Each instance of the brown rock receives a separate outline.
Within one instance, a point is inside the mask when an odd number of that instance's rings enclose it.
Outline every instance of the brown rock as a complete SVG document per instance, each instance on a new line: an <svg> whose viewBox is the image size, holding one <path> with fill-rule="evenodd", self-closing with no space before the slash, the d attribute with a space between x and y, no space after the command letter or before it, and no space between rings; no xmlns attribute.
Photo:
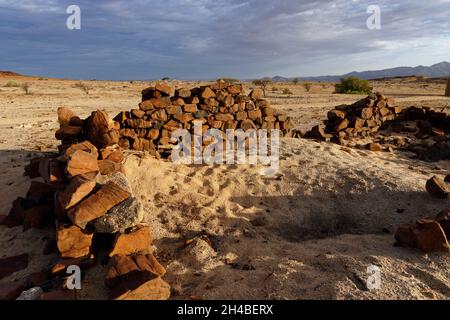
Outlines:
<svg viewBox="0 0 450 320"><path fill-rule="evenodd" d="M231 85L227 87L228 92L229 92L234 95L237 95L242 93L242 85Z"/></svg>
<svg viewBox="0 0 450 320"><path fill-rule="evenodd" d="M165 122L169 119L168 118L167 114L163 108L152 113L151 118L158 121Z"/></svg>
<svg viewBox="0 0 450 320"><path fill-rule="evenodd" d="M193 104L185 104L183 107L184 112L193 113L197 112L198 110L197 105Z"/></svg>
<svg viewBox="0 0 450 320"><path fill-rule="evenodd" d="M436 216L435 220L439 223L446 235L447 239L450 239L450 210L445 210L441 212Z"/></svg>
<svg viewBox="0 0 450 320"><path fill-rule="evenodd" d="M418 221L413 229L413 233L417 247L424 252L428 253L435 252L450 252L450 247L447 239L443 230L440 225L436 222L432 220L423 219Z"/></svg>
<svg viewBox="0 0 450 320"><path fill-rule="evenodd" d="M209 87L204 87L201 93L201 96L203 99L207 99L216 97L216 95L213 90Z"/></svg>
<svg viewBox="0 0 450 320"><path fill-rule="evenodd" d="M120 171L122 167L121 164L113 161L107 160L98 160L98 164L100 172L103 175L108 175L112 173Z"/></svg>
<svg viewBox="0 0 450 320"><path fill-rule="evenodd" d="M335 121L337 119L345 119L346 117L346 112L341 110L333 109L327 113L327 118L332 121Z"/></svg>
<svg viewBox="0 0 450 320"><path fill-rule="evenodd" d="M163 96L170 96L172 92L172 87L170 84L163 82L157 82L155 86L155 90L156 90L163 94Z"/></svg>
<svg viewBox="0 0 450 320"><path fill-rule="evenodd" d="M22 292L26 288L20 283L8 282L6 283L0 283L0 301L10 300L14 300L19 297Z"/></svg>
<svg viewBox="0 0 450 320"><path fill-rule="evenodd" d="M59 107L57 110L58 117L58 121L61 126L72 126L81 127L83 124L82 120L71 110L69 108L63 107Z"/></svg>
<svg viewBox="0 0 450 320"><path fill-rule="evenodd" d="M255 120L263 118L262 117L262 113L260 109L255 109L257 110L253 110L248 112L248 116L251 120Z"/></svg>
<svg viewBox="0 0 450 320"><path fill-rule="evenodd" d="M148 100L144 101L139 104L139 108L144 111L153 110L155 109L155 107L152 102L151 100Z"/></svg>
<svg viewBox="0 0 450 320"><path fill-rule="evenodd" d="M75 207L69 210L68 216L74 224L83 229L86 227L87 223L107 213L108 210L125 200L130 196L130 194L115 184L110 182L108 182L97 192L83 201Z"/></svg>
<svg viewBox="0 0 450 320"><path fill-rule="evenodd" d="M170 106L171 105L170 98L169 101L165 100L166 99L152 98L151 101L153 105L156 109L164 109Z"/></svg>
<svg viewBox="0 0 450 320"><path fill-rule="evenodd" d="M92 254L87 257L75 258L62 259L53 265L50 271L51 275L56 275L65 274L68 267L72 265L76 265L80 267L80 269L85 270L89 269L95 266L95 256Z"/></svg>
<svg viewBox="0 0 450 320"><path fill-rule="evenodd" d="M263 91L260 89L254 89L254 91L253 89L249 95L252 100L258 100L263 98Z"/></svg>
<svg viewBox="0 0 450 320"><path fill-rule="evenodd" d="M62 209L67 210L74 206L91 193L96 185L95 177L96 173L90 174L79 175L71 179L70 183L68 185L64 191L58 193L57 197L59 204Z"/></svg>
<svg viewBox="0 0 450 320"><path fill-rule="evenodd" d="M378 152L382 150L382 146L378 143L370 143L366 145L366 148L371 151L376 152Z"/></svg>
<svg viewBox="0 0 450 320"><path fill-rule="evenodd" d="M146 226L141 226L140 228L127 234L118 234L116 238L114 243L113 248L109 255L111 257L117 254L122 255L128 255L138 253L144 251L148 249L152 242L152 235L150 227Z"/></svg>
<svg viewBox="0 0 450 320"><path fill-rule="evenodd" d="M159 277L155 278L153 274L144 272L139 272L129 277L129 279L118 286L111 291L110 299L119 300L167 300L170 296L170 286L163 280Z"/></svg>
<svg viewBox="0 0 450 320"><path fill-rule="evenodd" d="M93 233L89 233L85 232L77 226L73 226L59 225L57 228L57 233L56 238L58 250L63 258L79 258L88 256L90 254L93 236Z"/></svg>
<svg viewBox="0 0 450 320"><path fill-rule="evenodd" d="M62 161L67 161L71 155L77 151L84 151L90 154L97 159L98 157L98 150L93 144L88 141L84 141L84 142L73 144L66 149L63 154L61 158Z"/></svg>
<svg viewBox="0 0 450 320"><path fill-rule="evenodd" d="M136 109L135 109L131 111L131 113L135 118L140 119L146 114L145 111Z"/></svg>
<svg viewBox="0 0 450 320"><path fill-rule="evenodd" d="M45 204L28 209L24 212L23 221L23 231L27 230L31 228L42 228L48 225L54 212L54 208L53 204Z"/></svg>
<svg viewBox="0 0 450 320"><path fill-rule="evenodd" d="M48 184L37 181L31 181L31 183L28 191L26 195L27 199L35 201L37 203L42 203L43 201L52 197L54 193L54 189Z"/></svg>
<svg viewBox="0 0 450 320"><path fill-rule="evenodd" d="M249 130L250 129L255 129L256 127L253 121L251 120L242 120L240 123L240 128L244 130L245 131Z"/></svg>
<svg viewBox="0 0 450 320"><path fill-rule="evenodd" d="M142 138L138 138L133 141L132 149L138 151L146 151L153 152L156 150L155 146L151 140L146 139Z"/></svg>
<svg viewBox="0 0 450 320"><path fill-rule="evenodd" d="M173 116L174 118L182 123L186 123L194 119L194 116L190 113L183 113L181 114L176 114Z"/></svg>
<svg viewBox="0 0 450 320"><path fill-rule="evenodd" d="M101 151L102 155L102 159L104 160L108 160L113 161L120 164L123 161L124 157L122 150L116 149L112 150L104 149Z"/></svg>
<svg viewBox="0 0 450 320"><path fill-rule="evenodd" d="M361 118L367 120L371 118L372 118L373 114L373 109L371 108L363 108L361 111Z"/></svg>
<svg viewBox="0 0 450 320"><path fill-rule="evenodd" d="M114 255L110 260L108 264L108 268L105 280L105 285L110 288L114 287L118 285L122 282L126 281L134 274L141 272L151 273L155 276L164 276L166 272L165 268L164 268L151 253L146 255L127 256L123 255Z"/></svg>
<svg viewBox="0 0 450 320"><path fill-rule="evenodd" d="M31 179L36 178L40 176L39 170L39 166L41 159L42 158L34 158L32 159L31 159L29 164L24 168L24 175L30 177Z"/></svg>
<svg viewBox="0 0 450 320"><path fill-rule="evenodd" d="M28 254L23 254L21 255L4 258L0 258L0 279L1 279L13 273L24 269L27 268L28 264Z"/></svg>
<svg viewBox="0 0 450 320"><path fill-rule="evenodd" d="M82 127L80 126L73 126L65 125L58 129L55 134L55 138L58 140L64 141L77 138L81 135L82 131Z"/></svg>
<svg viewBox="0 0 450 320"><path fill-rule="evenodd" d="M426 190L433 196L440 198L447 198L450 193L450 190L443 180L435 176L426 182Z"/></svg>
<svg viewBox="0 0 450 320"><path fill-rule="evenodd" d="M130 128L137 129L142 128L151 128L154 126L155 122L156 121L148 121L141 119L127 119L126 121L126 125ZM121 132L122 133L124 129L122 129Z"/></svg>
<svg viewBox="0 0 450 320"><path fill-rule="evenodd" d="M70 178L74 177L78 175L90 173L99 171L98 163L97 162L97 158L93 155L84 151L78 150L71 154L68 158L66 169L66 173Z"/></svg>
<svg viewBox="0 0 450 320"><path fill-rule="evenodd" d="M151 129L150 131L149 129L149 132L147 136L148 139L154 140L158 139L159 135L159 130L155 129Z"/></svg>
<svg viewBox="0 0 450 320"><path fill-rule="evenodd" d="M180 89L176 90L176 96L183 98L186 98L191 97L191 90L185 89Z"/></svg>
<svg viewBox="0 0 450 320"><path fill-rule="evenodd" d="M245 120L249 117L248 116L247 112L243 111L240 111L236 113L236 120L240 121Z"/></svg>
<svg viewBox="0 0 450 320"><path fill-rule="evenodd" d="M335 129L336 132L339 132L345 130L349 125L349 120L345 119L341 120L338 124Z"/></svg>
<svg viewBox="0 0 450 320"><path fill-rule="evenodd" d="M216 120L225 122L228 121L233 121L234 119L233 115L230 114L218 113L214 115Z"/></svg>

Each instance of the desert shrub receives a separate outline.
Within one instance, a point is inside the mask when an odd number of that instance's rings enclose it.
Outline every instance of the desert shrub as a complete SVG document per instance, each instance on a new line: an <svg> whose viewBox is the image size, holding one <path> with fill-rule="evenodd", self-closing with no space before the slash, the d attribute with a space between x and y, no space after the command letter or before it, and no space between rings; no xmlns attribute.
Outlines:
<svg viewBox="0 0 450 320"><path fill-rule="evenodd" d="M279 89L276 87L272 87L271 91L273 92L277 92Z"/></svg>
<svg viewBox="0 0 450 320"><path fill-rule="evenodd" d="M31 87L29 83L22 83L20 86L23 91L24 91L26 95L31 94L31 90L30 89Z"/></svg>
<svg viewBox="0 0 450 320"><path fill-rule="evenodd" d="M264 78L262 79L254 80L252 83L252 84L260 87L263 91L264 97L266 97L266 94L267 86L272 83L272 79L268 78Z"/></svg>
<svg viewBox="0 0 450 320"><path fill-rule="evenodd" d="M75 84L75 88L78 88L84 92L88 95L91 89L87 84L80 82Z"/></svg>
<svg viewBox="0 0 450 320"><path fill-rule="evenodd" d="M356 77L348 77L350 78L345 78L341 79L340 83L335 85L335 93L357 94L369 94L371 93L373 89L369 84L370 83L366 80L360 79Z"/></svg>
<svg viewBox="0 0 450 320"><path fill-rule="evenodd" d="M298 78L294 78L292 81L294 85L297 85L299 83L300 79Z"/></svg>
<svg viewBox="0 0 450 320"><path fill-rule="evenodd" d="M225 78L221 78L216 81L222 81L226 83L235 84L233 83L238 83L241 81L239 80L234 78L230 78L224 77Z"/></svg>
<svg viewBox="0 0 450 320"><path fill-rule="evenodd" d="M13 80L11 80L7 82L4 86L5 87L20 87L20 84Z"/></svg>
<svg viewBox="0 0 450 320"><path fill-rule="evenodd" d="M284 95L292 95L293 94L291 90L287 88L284 88L282 92Z"/></svg>
<svg viewBox="0 0 450 320"><path fill-rule="evenodd" d="M304 82L306 83L303 83L303 86L307 92L311 92L310 91L312 87L312 83L308 82Z"/></svg>
<svg viewBox="0 0 450 320"><path fill-rule="evenodd" d="M172 79L169 77L164 77L160 80L164 81L168 81Z"/></svg>

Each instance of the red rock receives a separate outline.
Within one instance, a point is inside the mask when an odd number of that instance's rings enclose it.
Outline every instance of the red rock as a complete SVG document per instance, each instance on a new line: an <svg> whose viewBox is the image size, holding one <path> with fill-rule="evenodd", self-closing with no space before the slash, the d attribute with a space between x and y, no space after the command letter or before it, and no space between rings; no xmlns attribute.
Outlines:
<svg viewBox="0 0 450 320"><path fill-rule="evenodd" d="M76 300L76 290L57 289L47 292L45 292L40 296L39 300L50 300L54 301L55 300L59 301L64 300Z"/></svg>
<svg viewBox="0 0 450 320"><path fill-rule="evenodd" d="M130 195L129 193L113 183L109 182L102 187L99 191L84 200L75 207L69 210L68 215L72 222L83 229L86 227L87 223L97 218L106 214L108 210L109 210L116 205L127 199Z"/></svg>
<svg viewBox="0 0 450 320"><path fill-rule="evenodd" d="M123 282L111 291L110 299L121 300L167 300L170 296L170 286L163 280L159 277L155 277L153 274L144 272L139 272L130 276L128 280Z"/></svg>
<svg viewBox="0 0 450 320"><path fill-rule="evenodd" d="M58 204L64 211L69 209L78 203L91 193L94 189L96 185L95 177L98 174L94 173L79 175L72 178L64 191L58 193L57 198Z"/></svg>
<svg viewBox="0 0 450 320"><path fill-rule="evenodd" d="M145 101L144 101L139 104L139 108L144 111L152 110L156 109L155 108L151 100L147 100ZM123 119L124 120L127 118ZM122 120L121 122L123 122Z"/></svg>
<svg viewBox="0 0 450 320"><path fill-rule="evenodd" d="M129 276L135 273L140 271L139 267L136 264L131 256L119 255L114 255L110 260L108 264L108 268L107 273L105 279L105 285L110 288L114 287L118 285L122 282L127 280Z"/></svg>
<svg viewBox="0 0 450 320"><path fill-rule="evenodd" d="M30 162L24 169L25 172L24 173L25 176L29 176L31 179L36 178L40 176L39 171L39 166L41 158L33 158Z"/></svg>
<svg viewBox="0 0 450 320"><path fill-rule="evenodd" d="M118 163L113 161L107 160L98 160L98 166L102 175L108 175L112 173L120 171L122 167L121 164Z"/></svg>
<svg viewBox="0 0 450 320"><path fill-rule="evenodd" d="M21 283L17 283L10 282L6 283L0 283L0 300L15 300L22 292L25 288Z"/></svg>
<svg viewBox="0 0 450 320"><path fill-rule="evenodd" d="M450 210L444 210L437 215L435 219L440 225L444 231L446 235L447 239L450 239Z"/></svg>
<svg viewBox="0 0 450 320"><path fill-rule="evenodd" d="M201 93L201 97L204 99L208 99L211 98L216 97L216 95L213 90L212 91L210 87L204 87Z"/></svg>
<svg viewBox="0 0 450 320"><path fill-rule="evenodd" d="M78 150L69 156L67 163L66 171L67 175L71 178L79 175L94 172L98 172L99 170L97 161L97 157L85 151Z"/></svg>
<svg viewBox="0 0 450 320"><path fill-rule="evenodd" d="M382 148L380 144L378 143L370 143L366 145L366 148L371 151L376 152L378 152L382 150Z"/></svg>
<svg viewBox="0 0 450 320"><path fill-rule="evenodd" d="M450 247L447 239L444 232L441 227L437 222L431 220L423 219L417 222L413 232L417 246L418 248L424 252L450 252Z"/></svg>
<svg viewBox="0 0 450 320"><path fill-rule="evenodd" d="M79 258L88 256L90 254L93 237L93 233L88 233L76 226L71 226L59 225L57 228L57 233L56 238L58 250L63 258Z"/></svg>
<svg viewBox="0 0 450 320"><path fill-rule="evenodd" d="M59 107L57 110L58 117L58 121L61 126L70 126L68 125L81 127L83 124L82 120L71 110L69 108L63 107Z"/></svg>
<svg viewBox="0 0 450 320"><path fill-rule="evenodd" d="M21 255L4 258L0 258L0 279L1 279L13 273L21 270L27 268L28 264L28 254L23 254Z"/></svg>
<svg viewBox="0 0 450 320"><path fill-rule="evenodd" d="M152 235L151 228L147 226L142 226L137 229L127 234L119 234L117 235L113 245L113 248L109 255L111 257L118 254L121 255L129 255L141 252L148 250L148 249L152 242Z"/></svg>
<svg viewBox="0 0 450 320"><path fill-rule="evenodd" d="M27 199L35 201L37 203L43 203L41 202L52 197L54 193L54 189L49 185L48 184L37 181L31 181L30 187L26 195Z"/></svg>
<svg viewBox="0 0 450 320"><path fill-rule="evenodd" d="M173 90L171 85L167 83L163 82L157 82L155 86L155 90L156 90L163 94L163 96L168 96L172 95L172 92Z"/></svg>
<svg viewBox="0 0 450 320"><path fill-rule="evenodd" d="M67 161L71 155L77 151L84 151L90 154L97 159L98 157L98 150L92 143L88 141L86 141L79 143L70 145L63 153L62 157L61 155L61 160L63 161Z"/></svg>
<svg viewBox="0 0 450 320"><path fill-rule="evenodd" d="M395 235L396 241L396 246L417 248L426 253L439 252L450 252L450 246L443 230L439 223L433 220L425 219L417 221L415 224L403 225L398 228Z"/></svg>
<svg viewBox="0 0 450 320"><path fill-rule="evenodd" d="M24 212L23 221L23 231L27 230L31 228L42 228L49 225L54 212L54 208L53 204L45 204L34 207L28 209Z"/></svg>
<svg viewBox="0 0 450 320"><path fill-rule="evenodd" d="M68 267L72 265L76 265L80 267L80 269L85 270L89 269L95 266L95 257L92 253L89 257L74 258L62 259L53 265L53 266L50 271L52 275L56 275L65 274Z"/></svg>
<svg viewBox="0 0 450 320"><path fill-rule="evenodd" d="M80 126L64 126L57 130L55 134L55 138L58 140L65 141L75 139L81 136L82 132L82 127Z"/></svg>
<svg viewBox="0 0 450 320"><path fill-rule="evenodd" d="M450 188L448 187L447 186L443 180L435 176L431 178L431 179L427 181L426 186L426 190L433 196L440 198L446 198L449 196L450 192Z"/></svg>

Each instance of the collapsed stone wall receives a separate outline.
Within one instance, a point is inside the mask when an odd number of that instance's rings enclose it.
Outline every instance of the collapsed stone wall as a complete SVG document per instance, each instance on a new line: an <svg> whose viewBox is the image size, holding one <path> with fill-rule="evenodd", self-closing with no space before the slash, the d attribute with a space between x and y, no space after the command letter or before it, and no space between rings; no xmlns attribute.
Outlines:
<svg viewBox="0 0 450 320"><path fill-rule="evenodd" d="M60 127L55 135L60 142L59 153L48 157L32 159L30 163L25 169L25 174L31 178L42 178L43 182L33 180L25 197L20 197L14 201L12 209L3 223L9 227L23 225L24 230L53 226L55 230L54 243L60 258L47 269L29 276L40 281L24 281L21 289L28 290L23 293L23 297L38 299L76 299L76 290L68 290L66 269L70 266L77 265L83 270L91 268L100 260L104 261L102 254L107 254L108 264L104 283L110 290L110 299L169 299L171 286L162 279L166 271L151 251L152 237L151 227L143 222L144 215L142 203L134 194L126 176L122 172L123 151L117 144L119 140L119 127L102 111L96 111L83 121L70 110L62 107L57 110ZM10 292L9 297L16 298L20 292ZM46 253L52 253L53 249L48 249Z"/></svg>
<svg viewBox="0 0 450 320"><path fill-rule="evenodd" d="M245 131L252 129L279 129L282 135L288 134L291 125L290 120L286 115L271 107L268 101L262 98L262 90L254 89L249 95L244 94L242 85L230 85L221 81L211 85L188 89L175 89L166 83L157 83L156 86L145 89L142 93L142 101L137 109L119 113L114 119L120 126L120 139L119 144L122 148L143 151L155 151L164 156L168 156L176 141L171 141L171 132L178 129L185 129L194 134L194 122L201 123L203 133L212 128L224 131L228 129L241 129Z"/></svg>

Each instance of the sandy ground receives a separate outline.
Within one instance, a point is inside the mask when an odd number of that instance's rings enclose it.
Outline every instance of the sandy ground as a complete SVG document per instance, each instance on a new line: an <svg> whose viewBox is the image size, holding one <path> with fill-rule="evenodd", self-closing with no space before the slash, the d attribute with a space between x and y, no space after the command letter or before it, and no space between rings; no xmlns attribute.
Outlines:
<svg viewBox="0 0 450 320"><path fill-rule="evenodd" d="M449 207L449 201L432 199L424 190L425 181L433 175L443 175L450 172L450 163L446 161L431 163L413 160L408 153L392 152L373 153L365 150L343 148L337 145L284 137L281 148L281 179L261 177L258 166L196 166L178 165L128 152L124 168L136 193L145 203L146 219L153 227L157 255L168 271L166 278L173 288L174 299L450 299L450 260L448 255L431 254L426 255L414 250L393 247L393 233L398 225L426 216L433 216L441 210ZM135 108L140 99L140 92L148 83L92 81L87 83L92 87L88 95L74 86L77 81L14 77L18 82L30 82L32 95L25 95L20 88L4 88L7 78L0 78L0 184L3 188L0 198L0 214L7 214L14 198L25 194L30 182L28 178L22 176L24 165L36 154L55 151L57 142L54 138L57 106L68 106L85 118L94 109L105 109L112 117L119 111ZM294 118L299 128L308 128L324 119L328 110L337 105L353 102L362 96L332 94L333 89L331 84L315 84L309 93L301 85L274 84L277 89L289 88L294 94L287 96L269 88L269 100ZM18 279L49 264L56 259L56 255L42 256L42 248L46 239L52 236L53 230L29 230L23 233L20 227L9 229L0 226L0 258L23 253L30 253L29 267L2 280ZM450 107L450 99L443 97L444 84L403 80L375 82L375 88L397 99L400 105L428 106L440 109ZM79 297L83 299L104 299L107 294L102 282L105 269L100 265L87 272ZM372 264L381 269L381 288L370 291L366 289L367 269ZM185 239L197 239L187 249L183 246ZM202 236L208 236L211 246L203 240Z"/></svg>

